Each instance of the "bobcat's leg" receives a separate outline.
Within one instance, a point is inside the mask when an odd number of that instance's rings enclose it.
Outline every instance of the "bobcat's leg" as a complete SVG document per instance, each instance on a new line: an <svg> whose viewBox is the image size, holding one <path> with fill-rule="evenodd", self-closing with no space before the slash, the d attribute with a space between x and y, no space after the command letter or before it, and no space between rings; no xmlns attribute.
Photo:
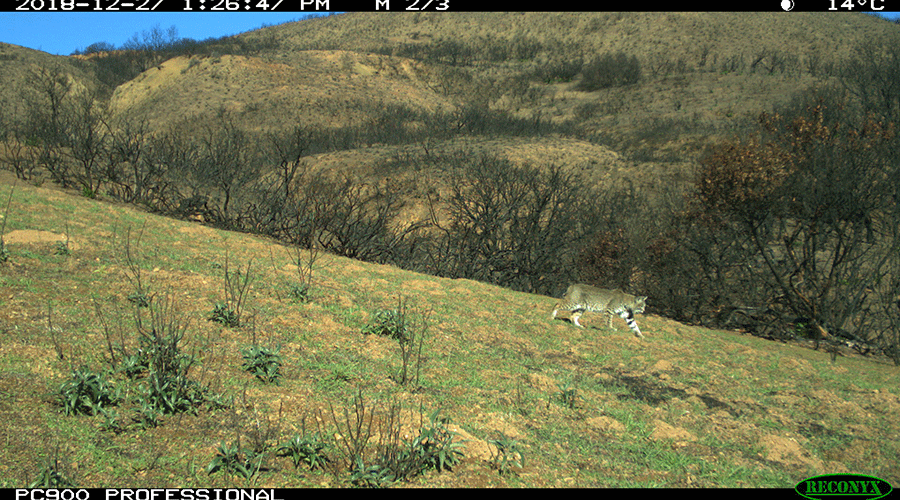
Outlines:
<svg viewBox="0 0 900 500"><path fill-rule="evenodd" d="M584 328L579 322L578 320L583 313L585 311L582 309L578 309L580 310L576 310L571 316L570 319L572 323L579 327Z"/></svg>
<svg viewBox="0 0 900 500"><path fill-rule="evenodd" d="M559 303L557 303L554 308L551 314L551 320L556 318L559 308L560 310L561 304Z"/></svg>
<svg viewBox="0 0 900 500"><path fill-rule="evenodd" d="M640 338L644 338L636 322L632 313L628 310L624 310L618 314L621 318L625 320L630 329L634 332L635 336Z"/></svg>

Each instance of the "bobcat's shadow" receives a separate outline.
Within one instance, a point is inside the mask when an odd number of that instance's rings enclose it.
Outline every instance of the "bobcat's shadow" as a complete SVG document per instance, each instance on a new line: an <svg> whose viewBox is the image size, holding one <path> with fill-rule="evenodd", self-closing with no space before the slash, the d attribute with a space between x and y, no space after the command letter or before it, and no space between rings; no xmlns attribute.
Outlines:
<svg viewBox="0 0 900 500"><path fill-rule="evenodd" d="M571 318L563 317L557 317L552 320L565 322L577 328L578 328L578 325L575 325ZM591 325L583 325L582 323L581 328L585 329L600 330L603 328Z"/></svg>

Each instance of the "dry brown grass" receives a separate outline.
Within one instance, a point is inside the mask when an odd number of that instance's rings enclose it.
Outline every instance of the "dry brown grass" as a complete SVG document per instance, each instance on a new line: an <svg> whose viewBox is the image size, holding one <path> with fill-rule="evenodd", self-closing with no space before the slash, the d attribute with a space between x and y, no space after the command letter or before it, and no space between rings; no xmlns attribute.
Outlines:
<svg viewBox="0 0 900 500"><path fill-rule="evenodd" d="M610 155L562 156L559 160L577 165L585 161L602 171L627 170L626 176L650 182L661 177L676 181L690 176L695 155L711 139L741 130L743 120L790 98L797 91L820 82L806 72L768 75L746 71L724 74L717 69L729 58L742 57L746 67L756 55L773 51L796 56L802 68L813 55L828 63L839 63L857 43L896 29L889 21L862 14L835 15L808 13L786 15L759 13L483 13L434 14L352 13L273 26L240 35L243 40L276 40L277 50L247 55L214 54L175 57L116 88L109 104L114 113L149 119L156 130L167 130L191 116L186 129L213 121L222 109L236 114L242 127L252 130L277 129L299 123L312 126L335 127L360 123L386 105L399 104L429 111L452 109L476 101L521 117L541 116L558 122L569 121L631 160L624 167ZM536 67L551 59L566 60L620 51L639 57L645 78L637 85L590 92L577 92L577 81L557 83L530 82L527 96L512 90ZM426 44L443 39L475 44L490 37L493 41L526 40L546 47L533 59L477 62L456 70L473 78L470 82L454 81L448 86L446 69L437 64L388 55L404 44ZM80 58L53 56L5 44L0 45L0 82L7 104L5 109L23 111L24 93L25 77L34 68L57 64L80 85L91 90L99 85L86 71ZM505 137L487 144L482 138L469 137L465 149L518 150L516 157L539 165L549 160L544 154L522 155L548 146L559 151L572 148L572 140L556 137L533 138L534 147L523 147L520 140ZM654 74L655 68L681 60L686 72ZM367 163L353 164L354 170L366 172ZM326 155L315 160L325 165L332 160Z"/></svg>

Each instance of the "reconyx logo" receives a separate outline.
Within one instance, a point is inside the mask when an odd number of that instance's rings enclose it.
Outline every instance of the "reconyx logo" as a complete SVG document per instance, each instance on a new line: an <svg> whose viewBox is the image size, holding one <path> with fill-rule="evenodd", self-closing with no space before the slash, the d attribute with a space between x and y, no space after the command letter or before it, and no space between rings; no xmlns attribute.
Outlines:
<svg viewBox="0 0 900 500"><path fill-rule="evenodd" d="M887 482L877 477L852 474L831 474L812 477L804 480L797 484L795 491L803 497L814 500L830 500L836 497L857 497L872 500L881 498L889 494L892 490L892 486Z"/></svg>

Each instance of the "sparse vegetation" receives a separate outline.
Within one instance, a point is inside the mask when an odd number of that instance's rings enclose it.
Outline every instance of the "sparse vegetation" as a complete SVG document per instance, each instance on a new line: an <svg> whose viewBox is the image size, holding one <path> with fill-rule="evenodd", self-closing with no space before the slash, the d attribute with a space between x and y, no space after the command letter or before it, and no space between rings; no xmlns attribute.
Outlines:
<svg viewBox="0 0 900 500"><path fill-rule="evenodd" d="M500 433L497 438L488 442L495 447L492 451L491 462L492 467L501 475L511 473L521 469L524 465L524 458L521 446L515 439Z"/></svg>
<svg viewBox="0 0 900 500"><path fill-rule="evenodd" d="M275 300L273 287L293 269L253 267L261 303L254 330L261 342L279 342L282 361L293 368L278 378L279 384L253 384L244 370L240 350L247 345L247 330L232 330L206 320L206 298L221 295L222 269L205 264L228 251L230 261L243 261L264 247L253 237L233 233L226 240L207 227L181 246L170 245L172 234L198 227L120 207L114 212L90 210L98 202L74 197L74 219L92 223L96 232L86 233L72 259L85 269L62 276L55 271L66 262L58 259L37 266L40 256L24 252L16 256L35 268L35 281L29 283L4 270L4 286L34 301L48 290L75 289L105 277L111 296L93 301L101 309L81 316L71 305L75 299L56 293L53 302L53 324L59 326L66 359L56 359L51 338L40 337L46 365L61 370L71 362L96 366L102 344L104 358L117 360L107 378L123 396L115 406L103 404L98 415L68 421L59 438L104 457L116 453L95 444L111 447L151 432L159 442L121 460L134 465L113 475L132 478L134 467L149 468L147 474L163 485L171 469L182 478L199 476L217 484L246 485L246 475L236 466L226 473L225 459L231 457L256 479L291 485L459 484L486 469L496 470L492 484L509 485L532 481L521 470L574 470L572 455L618 472L620 480L587 472L575 484L639 485L643 482L626 482L638 469L629 462L667 447L649 436L656 424L636 404L658 407L665 422L703 437L695 450L710 449L719 457L703 477L692 472L697 484L736 485L749 481L787 485L808 473L771 464L795 463L789 458L769 459L766 434L773 432L810 439L803 452L816 454L834 444L803 430L810 408L869 405L874 387L891 395L884 366L844 356L833 366L827 354L817 359L811 351L790 347L772 351L763 340L681 325L650 315L642 325L649 339L639 346L624 343L611 353L608 335L548 335L546 315L553 299L540 300L536 308L521 302L526 295L474 282L425 276L322 254L317 274L323 298L309 304ZM353 309L401 288L405 298L434 307L423 357L426 368L414 384L387 383L399 369L398 341L359 335L365 323ZM151 269L157 291L147 308L125 300L132 287L122 268L102 267L95 255L115 264L117 251L108 235L128 221L141 228L142 266ZM45 202L33 187L23 186L13 195L13 228L63 226L58 201ZM183 395L194 403L173 415L148 394L154 366L174 366L171 376L196 381ZM433 427L452 428L442 416L452 416L462 432L451 441L467 460L442 464L436 447L414 445L418 436L428 436L432 412L419 411L418 401L442 410ZM9 425L22 426L33 420L72 419L44 403L43 386L26 386L16 394L30 402ZM844 458L850 464L866 462L875 475L890 477L890 467L870 457L894 456L887 439L884 449ZM153 466L192 446L209 450L209 456L168 470ZM861 442L844 429L844 419L826 412L820 425L853 443ZM869 416L846 417L852 421L893 432L893 425L874 409ZM724 471L737 462L760 479L738 479ZM555 394L577 388L576 415ZM31 360L4 356L11 372L29 370ZM92 465L79 463L80 478L105 473ZM720 425L738 425L741 431L729 438L714 430ZM216 472L205 474L220 445L224 445ZM772 432L768 408L774 408L783 423ZM496 429L506 429L507 440L490 446ZM662 378L646 372L649 364L667 375ZM45 315L47 304L39 304L30 315ZM830 367L852 367L854 372L832 373ZM41 469L35 466L24 480L33 481ZM74 331L92 342L72 342ZM612 452L597 446L597 432ZM165 305L172 315L150 313ZM192 296L175 307L172 297ZM706 460L694 451L687 462ZM798 381L797 366L809 372ZM660 476L660 484L681 484ZM176 401L175 392L157 391ZM31 210L17 210L26 199Z"/></svg>
<svg viewBox="0 0 900 500"><path fill-rule="evenodd" d="M277 451L279 455L290 457L295 467L300 467L300 463L304 463L311 469L323 468L330 461L327 451L328 445L319 433L317 432L310 434L296 435L292 436L289 440L280 445Z"/></svg>
<svg viewBox="0 0 900 500"><path fill-rule="evenodd" d="M243 323L244 309L246 305L247 293L253 280L253 276L251 272L252 260L248 261L246 270L239 269L235 271L229 268L229 260L227 251L223 268L224 284L224 301L216 303L209 319L214 322L220 323L228 327L240 327Z"/></svg>
<svg viewBox="0 0 900 500"><path fill-rule="evenodd" d="M382 335L393 339L401 343L409 343L409 334L406 322L407 317L405 311L403 303L401 298L401 306L396 309L382 310L376 311L371 321L363 330L363 335Z"/></svg>
<svg viewBox="0 0 900 500"><path fill-rule="evenodd" d="M281 376L280 369L282 365L282 359L278 353L279 349L273 349L263 346L251 346L242 350L242 356L244 360L242 367L262 381L268 383L276 383Z"/></svg>
<svg viewBox="0 0 900 500"><path fill-rule="evenodd" d="M130 283L132 287L132 292L126 297L129 301L135 304L139 307L149 307L152 297L149 284L145 280L142 267L143 263L139 248L143 229L137 232L134 242L132 242L131 231L130 226L126 231L124 243L121 245L120 266L125 268L124 274L126 278Z"/></svg>
<svg viewBox="0 0 900 500"><path fill-rule="evenodd" d="M352 484L364 487L377 487L400 481L408 481L430 470L438 472L452 470L464 456L463 445L456 433L449 430L437 410L431 413L428 424L422 426L412 440L404 429L403 418L405 414L402 404L395 401L384 406L366 403L361 391L353 398L351 407L343 409L343 419L332 407L330 411L331 420L340 436L336 448L339 452L340 461L349 471L349 478Z"/></svg>
<svg viewBox="0 0 900 500"><path fill-rule="evenodd" d="M306 302L311 301L313 285L313 271L314 265L320 254L318 248L314 246L304 253L299 247L293 247L292 250L293 261L296 265L296 281L291 282L288 286L288 295L293 299L302 302Z"/></svg>
<svg viewBox="0 0 900 500"><path fill-rule="evenodd" d="M557 402L570 409L575 409L579 398L577 388L573 387L569 381L562 384L558 384L558 391L555 396L556 396Z"/></svg>
<svg viewBox="0 0 900 500"><path fill-rule="evenodd" d="M104 375L90 370L86 366L72 371L70 379L63 383L58 390L57 399L65 414L70 415L86 414L91 415L99 413L104 406L114 406L120 401L121 397L113 384L108 381Z"/></svg>
<svg viewBox="0 0 900 500"><path fill-rule="evenodd" d="M228 445L224 443L220 443L217 449L216 455L207 467L207 473L211 475L220 471L227 475L237 475L249 481L258 471L260 467L260 463L252 450L241 447L239 442Z"/></svg>
<svg viewBox="0 0 900 500"><path fill-rule="evenodd" d="M39 473L36 479L28 484L28 488L73 488L77 487L73 477L73 468L69 458L61 449L58 443L54 448L50 456L46 459L46 463Z"/></svg>
<svg viewBox="0 0 900 500"><path fill-rule="evenodd" d="M138 366L146 366L148 371L143 383L139 384L138 394L142 404L163 414L172 414L184 412L196 412L198 406L205 401L205 389L196 381L188 377L190 370L197 361L196 355L182 352L183 341L189 327L189 322L177 310L174 298L166 296L152 302L147 313L150 318L143 318L139 311L136 317L137 329L140 345Z"/></svg>

